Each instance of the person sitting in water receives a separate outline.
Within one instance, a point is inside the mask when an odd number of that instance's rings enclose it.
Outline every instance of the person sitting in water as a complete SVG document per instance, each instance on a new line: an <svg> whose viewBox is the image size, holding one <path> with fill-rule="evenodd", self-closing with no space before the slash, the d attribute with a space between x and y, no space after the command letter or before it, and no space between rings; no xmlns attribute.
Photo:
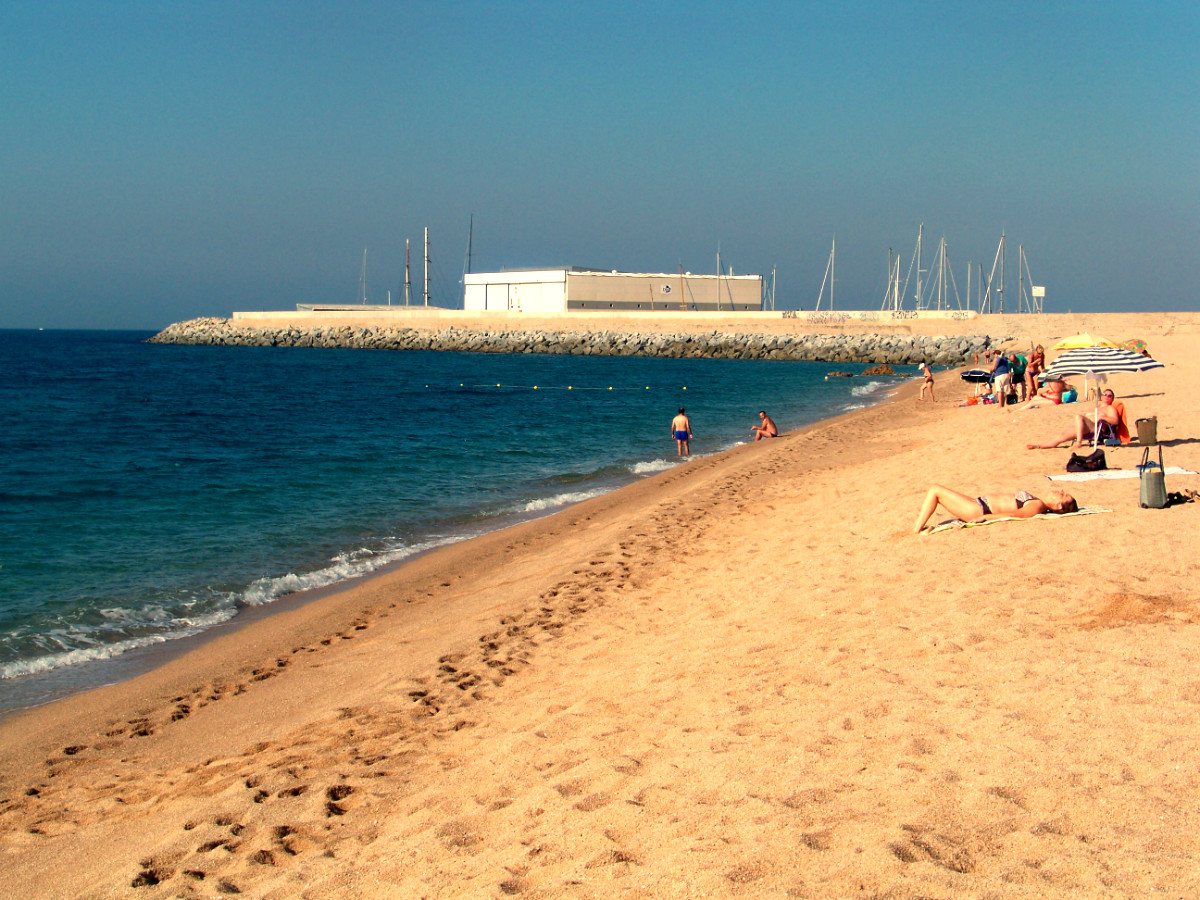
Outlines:
<svg viewBox="0 0 1200 900"><path fill-rule="evenodd" d="M1078 504L1073 497L1060 489L1051 489L1044 500L1026 491L1018 491L1013 496L999 495L973 497L936 484L929 488L914 526L913 533L921 533L939 505L956 518L969 523L977 523L1004 518L1027 518L1046 513L1066 513L1078 511Z"/></svg>
<svg viewBox="0 0 1200 900"><path fill-rule="evenodd" d="M1116 439L1122 444L1128 444L1131 439L1124 403L1115 400L1114 392L1106 389L1101 395L1095 422L1090 416L1080 415L1075 416L1075 427L1064 432L1052 442L1027 444L1027 449L1054 449L1069 441L1071 451L1079 449L1095 437L1099 440Z"/></svg>
<svg viewBox="0 0 1200 900"><path fill-rule="evenodd" d="M1057 405L1062 404L1064 395L1068 390L1074 390L1069 383L1060 377L1049 379L1045 384L1029 402L1021 406L1018 410L1026 410L1032 408L1051 405Z"/></svg>
<svg viewBox="0 0 1200 900"><path fill-rule="evenodd" d="M759 415L762 424L752 426L751 429L755 434L755 442L766 438L773 438L778 436L778 430L775 424L765 411L760 410Z"/></svg>

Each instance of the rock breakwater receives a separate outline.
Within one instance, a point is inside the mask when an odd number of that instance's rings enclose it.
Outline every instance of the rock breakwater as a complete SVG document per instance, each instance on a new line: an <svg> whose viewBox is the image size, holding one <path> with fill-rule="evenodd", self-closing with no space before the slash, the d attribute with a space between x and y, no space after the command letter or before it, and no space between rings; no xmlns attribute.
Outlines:
<svg viewBox="0 0 1200 900"><path fill-rule="evenodd" d="M912 365L924 361L934 365L956 366L971 362L987 348L1008 339L983 335L835 334L774 334L718 332L688 333L601 331L494 330L450 327L436 330L401 327L246 327L221 318L201 318L173 324L149 340L155 343L239 346L314 347L391 350L418 350L689 358L768 359Z"/></svg>

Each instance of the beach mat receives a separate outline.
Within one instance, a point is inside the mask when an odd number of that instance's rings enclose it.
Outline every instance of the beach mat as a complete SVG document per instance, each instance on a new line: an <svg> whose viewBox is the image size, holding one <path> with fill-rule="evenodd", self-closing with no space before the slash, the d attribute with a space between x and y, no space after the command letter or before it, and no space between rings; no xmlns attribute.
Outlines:
<svg viewBox="0 0 1200 900"><path fill-rule="evenodd" d="M1021 517L1009 516L992 519L982 522L966 522L960 519L949 519L921 532L927 535L949 530L953 530L976 527L1009 521L1030 521L1040 519L1059 519L1073 516L1112 512L1111 510L1103 507L1082 507L1074 512L1066 513L1045 513L1030 517Z"/></svg>
<svg viewBox="0 0 1200 900"><path fill-rule="evenodd" d="M1051 481L1081 481L1137 478L1140 470L1136 469L1109 469L1085 472L1077 472L1049 475L1045 476ZM1174 466L1165 469L1164 475L1195 475L1197 472Z"/></svg>

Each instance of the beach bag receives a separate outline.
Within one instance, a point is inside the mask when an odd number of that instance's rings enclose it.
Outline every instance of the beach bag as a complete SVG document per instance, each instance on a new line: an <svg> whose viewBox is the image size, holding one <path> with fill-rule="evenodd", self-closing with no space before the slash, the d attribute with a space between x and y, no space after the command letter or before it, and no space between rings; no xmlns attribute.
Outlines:
<svg viewBox="0 0 1200 900"><path fill-rule="evenodd" d="M1084 457L1073 452L1066 466L1066 472L1089 472L1107 469L1106 457L1103 449L1098 448Z"/></svg>
<svg viewBox="0 0 1200 900"><path fill-rule="evenodd" d="M1157 464L1150 459L1150 448L1146 447L1143 452L1142 462L1139 467L1140 497L1140 507L1145 508L1162 509L1168 505L1161 445L1159 445L1158 460Z"/></svg>
<svg viewBox="0 0 1200 900"><path fill-rule="evenodd" d="M1139 444L1144 447L1152 446L1157 444L1157 416L1137 419L1135 425Z"/></svg>

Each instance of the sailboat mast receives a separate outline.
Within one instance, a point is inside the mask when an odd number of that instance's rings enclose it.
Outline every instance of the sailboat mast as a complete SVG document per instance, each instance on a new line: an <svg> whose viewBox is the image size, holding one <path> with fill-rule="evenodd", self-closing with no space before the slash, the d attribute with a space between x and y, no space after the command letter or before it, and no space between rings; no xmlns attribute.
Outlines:
<svg viewBox="0 0 1200 900"><path fill-rule="evenodd" d="M1000 265L998 297L999 297L999 313L1004 314L1004 281L1005 259L1005 234L1002 232L999 251L1000 255Z"/></svg>
<svg viewBox="0 0 1200 900"><path fill-rule="evenodd" d="M920 223L917 246L917 263L916 300L915 308L919 311L922 307L922 255L923 233L923 223Z"/></svg>
<svg viewBox="0 0 1200 900"><path fill-rule="evenodd" d="M424 304L427 308L429 304L429 246L428 227L424 227Z"/></svg>
<svg viewBox="0 0 1200 900"><path fill-rule="evenodd" d="M473 228L473 213L470 217L468 240L464 270L464 274L470 274L472 270L471 268L472 258Z"/></svg>
<svg viewBox="0 0 1200 900"><path fill-rule="evenodd" d="M367 248L364 248L360 280L359 300L362 305L367 304Z"/></svg>
<svg viewBox="0 0 1200 900"><path fill-rule="evenodd" d="M942 234L942 245L937 248L937 256L942 261L937 263L937 307L940 311L946 308L942 304L950 305L950 299L946 292L946 235Z"/></svg>
<svg viewBox="0 0 1200 900"><path fill-rule="evenodd" d="M813 310L819 311L824 294L824 289L827 282L830 286L830 308L831 312L833 308L833 279L835 263L836 237L831 246L831 251L824 276L816 305Z"/></svg>
<svg viewBox="0 0 1200 900"><path fill-rule="evenodd" d="M409 239L406 238L405 269L404 294L404 302L405 306L410 306L410 254Z"/></svg>
<svg viewBox="0 0 1200 900"><path fill-rule="evenodd" d="M719 312L721 308L721 287L722 273L720 247L719 241L716 256L717 269L716 296L716 308Z"/></svg>
<svg viewBox="0 0 1200 900"><path fill-rule="evenodd" d="M1027 299L1024 284L1024 262L1023 243L1019 245L1018 273L1019 277L1018 304L1018 313L1023 311L1022 307Z"/></svg>

